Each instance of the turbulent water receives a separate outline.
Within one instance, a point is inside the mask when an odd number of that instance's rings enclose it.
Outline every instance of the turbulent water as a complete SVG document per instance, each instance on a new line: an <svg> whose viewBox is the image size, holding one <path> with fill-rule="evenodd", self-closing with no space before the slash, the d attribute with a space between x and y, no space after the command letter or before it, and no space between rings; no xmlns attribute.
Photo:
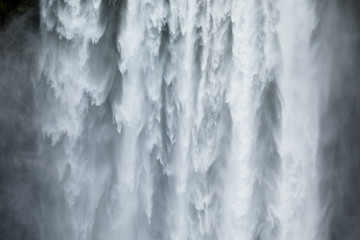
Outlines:
<svg viewBox="0 0 360 240"><path fill-rule="evenodd" d="M0 36L0 218L0 239L79 240L236 240L355 240L360 238L360 93L359 67L360 34L358 22L360 10L355 1L270 0L40 0L40 27L28 22L35 17L30 14L17 18Z"/></svg>

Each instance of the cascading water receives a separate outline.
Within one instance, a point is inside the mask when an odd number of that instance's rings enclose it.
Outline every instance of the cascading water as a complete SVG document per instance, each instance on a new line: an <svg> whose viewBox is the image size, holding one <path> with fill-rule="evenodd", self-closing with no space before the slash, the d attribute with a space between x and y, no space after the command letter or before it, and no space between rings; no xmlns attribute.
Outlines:
<svg viewBox="0 0 360 240"><path fill-rule="evenodd" d="M350 0L344 6L336 1L292 0L60 0L40 0L40 33L29 29L24 42L14 43L25 48L6 47L7 39L5 33L0 36L1 71L0 78L4 90L0 90L0 100L9 99L14 103L1 102L0 127L4 137L0 138L2 186L3 194L0 215L5 221L0 233L5 239L132 240L236 240L288 240L357 239L359 231L352 231L337 219L341 216L355 226L357 216L356 203L360 203L354 172L358 164L356 152L357 137L355 124L358 115L357 92L352 92L347 100L343 100L349 91L345 86L337 91L348 71L352 85L357 87L356 56L350 51L358 44L357 37L348 26L356 26L357 12L348 10L349 18L341 18L341 9L356 6ZM19 27L25 20L21 19L12 24L13 37L20 42ZM337 104L343 101L345 119L336 117ZM343 39L337 40L330 28L343 29ZM333 166L340 159L349 159L340 167ZM345 215L347 205L353 207L354 214ZM338 46L342 47L340 60L336 60ZM336 130L339 122L348 132ZM328 183L341 178L339 185ZM11 235L22 228L22 235ZM24 179L14 180L16 175L23 175ZM12 71L14 64L23 67ZM337 95L333 101L330 93ZM6 169L14 169L8 175ZM349 200L339 201L342 196Z"/></svg>

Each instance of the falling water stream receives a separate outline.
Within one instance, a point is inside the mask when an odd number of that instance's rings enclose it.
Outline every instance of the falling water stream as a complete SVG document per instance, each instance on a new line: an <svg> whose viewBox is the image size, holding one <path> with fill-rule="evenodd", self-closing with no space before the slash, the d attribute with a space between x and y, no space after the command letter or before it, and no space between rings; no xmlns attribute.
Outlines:
<svg viewBox="0 0 360 240"><path fill-rule="evenodd" d="M341 72L346 72L346 64L336 59L338 46L343 46L346 58L350 59L355 40L349 37L351 30L343 30L344 39L338 41L331 29L335 24L338 30L350 23L340 24L340 14L335 1L289 0L40 0L40 32L27 42L34 42L30 59L24 59L24 67L31 63L30 70L21 70L23 77L12 77L5 71L0 79L28 79L21 92L31 92L24 104L32 105L29 116L19 112L21 122L28 121L27 128L32 129L30 142L34 144L29 154L7 155L6 159L13 159L30 165L28 182L33 182L27 195L18 204L27 215L16 214L26 228L33 229L27 239L52 240L236 240L329 240L337 213L336 196L341 195L343 187L331 189L330 179L347 175L329 163L328 149L335 148L337 138L343 139L335 129L339 122L331 101L333 91L344 97L348 90L337 90L337 80L332 80L334 66ZM6 70L12 64L10 60L0 66ZM2 126L11 126L5 122L1 116ZM340 186L349 186L345 179ZM330 239L358 239L347 237ZM10 59L10 53L1 58Z"/></svg>

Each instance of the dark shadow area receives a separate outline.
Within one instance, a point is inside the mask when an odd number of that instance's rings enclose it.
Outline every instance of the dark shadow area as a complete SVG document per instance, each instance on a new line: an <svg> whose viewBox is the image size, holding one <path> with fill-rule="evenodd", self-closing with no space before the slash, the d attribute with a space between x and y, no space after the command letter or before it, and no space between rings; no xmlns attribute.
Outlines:
<svg viewBox="0 0 360 240"><path fill-rule="evenodd" d="M37 197L39 191L42 191L38 187L40 180L37 172L39 168L38 164L35 160L37 153L37 134L34 127L34 123L33 84L31 80L35 63L39 40L39 36L37 20L37 14L33 11L20 16L12 21L4 30L0 31L0 239L7 240L18 240L38 239L37 227L35 223L37 211L40 206ZM2 12L5 8L6 12L11 7L19 6L17 1L1 1L0 6ZM16 12L8 11L6 16L1 12L1 25L5 19L9 20L10 15Z"/></svg>
<svg viewBox="0 0 360 240"><path fill-rule="evenodd" d="M320 190L320 206L323 206L323 214L319 234L328 240L355 240L360 239L360 163L360 47L360 33L359 29L360 17L360 2L355 0L320 1L319 10L320 20L315 39L320 43L320 49L319 58L328 59L323 70L328 72L329 95L327 99L323 101L323 111L320 121L320 133L319 152L320 158L319 167L321 175Z"/></svg>

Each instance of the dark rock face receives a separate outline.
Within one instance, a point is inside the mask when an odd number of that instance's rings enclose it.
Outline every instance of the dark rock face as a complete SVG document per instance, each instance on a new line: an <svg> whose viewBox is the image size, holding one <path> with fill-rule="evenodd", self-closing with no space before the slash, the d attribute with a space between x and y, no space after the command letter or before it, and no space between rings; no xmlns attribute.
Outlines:
<svg viewBox="0 0 360 240"><path fill-rule="evenodd" d="M33 11L38 12L39 0L1 0L0 3L0 29L6 26L13 17L16 16L20 15Z"/></svg>

